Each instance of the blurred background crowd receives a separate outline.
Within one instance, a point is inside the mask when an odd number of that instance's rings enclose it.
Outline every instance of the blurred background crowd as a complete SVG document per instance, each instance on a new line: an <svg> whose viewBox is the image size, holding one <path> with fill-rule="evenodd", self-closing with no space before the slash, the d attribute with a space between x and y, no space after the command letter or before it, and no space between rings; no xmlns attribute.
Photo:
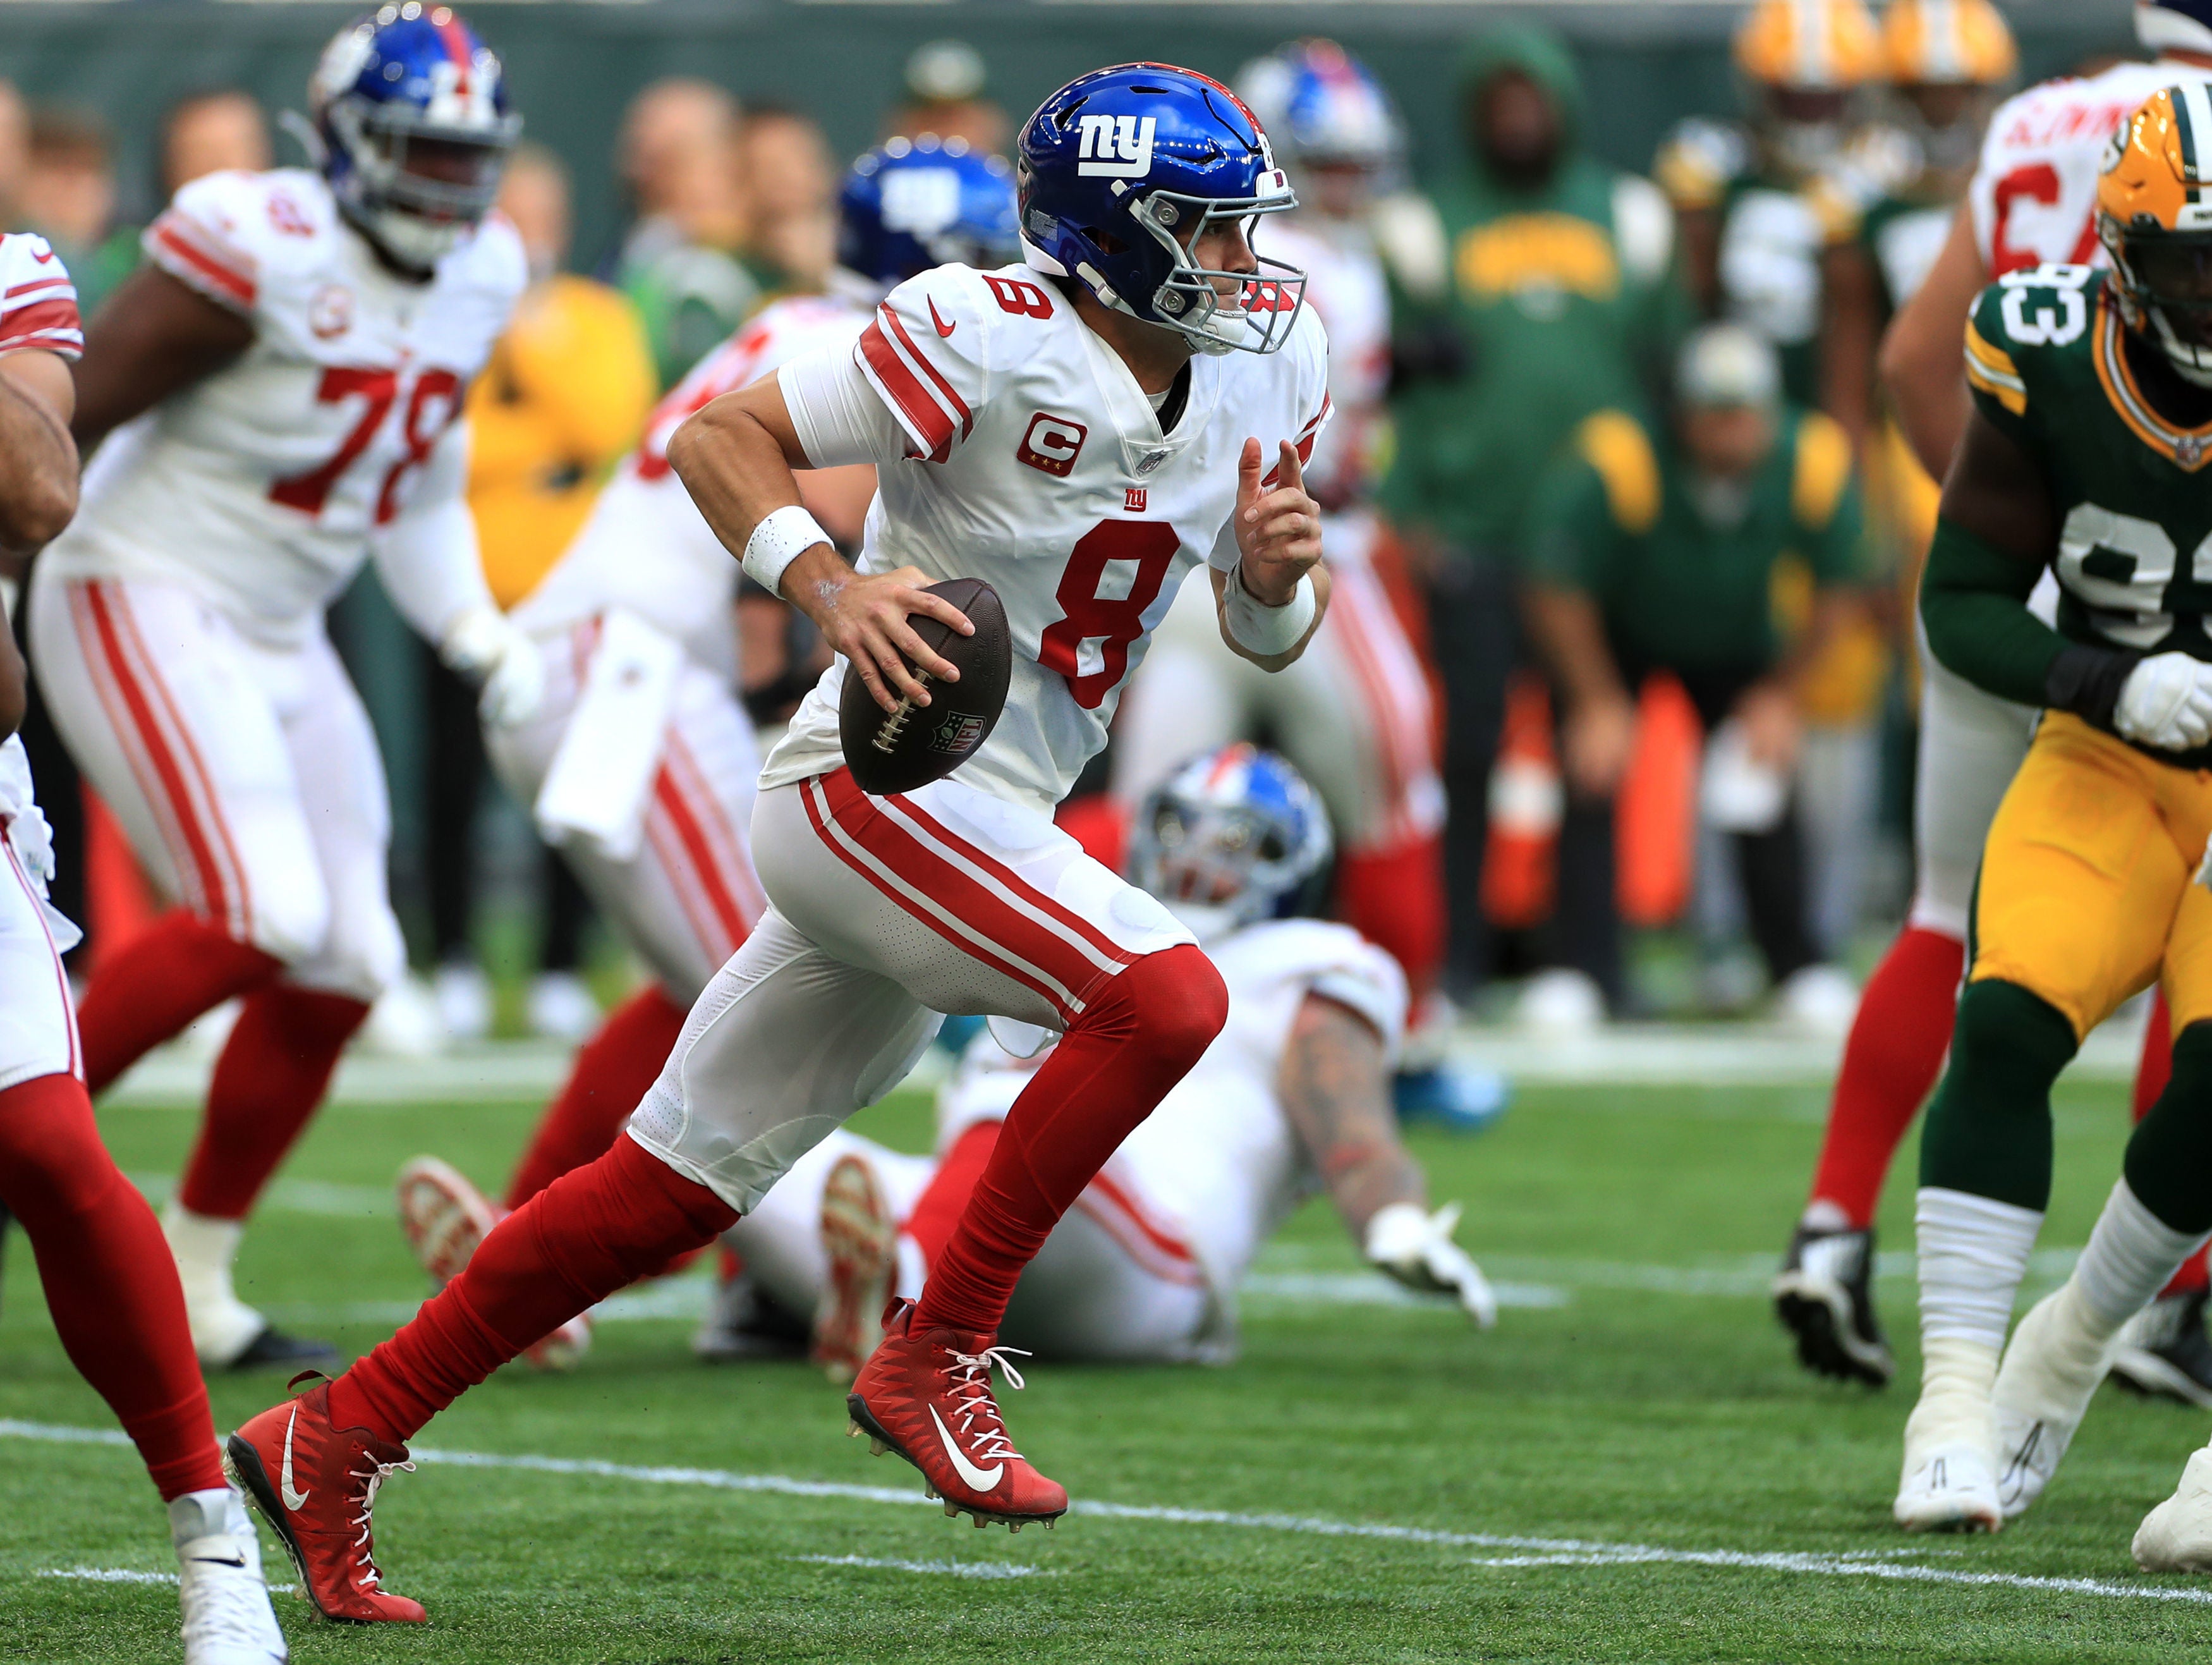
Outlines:
<svg viewBox="0 0 2212 1665"><path fill-rule="evenodd" d="M1390 283L1387 420L1361 441L1379 471L1378 571L1427 665L1441 732L1445 890L1441 1000L1477 1019L1567 1033L1623 1018L1770 1013L1814 1033L1841 1033L1856 1000L1853 975L1902 915L1910 884L1913 586L1936 495L1885 416L1876 357L1882 328L1942 249L1990 107L2024 76L2076 70L2128 41L2125 3L2003 8L1985 0L1770 0L1754 6L1450 7L1367 57L1410 121L1364 215ZM764 95L757 74L625 75L643 60L586 28L568 38L561 99L532 76L565 8L495 9L481 18L530 126L501 197L529 251L535 283L469 402L475 444L471 495L494 596L519 603L562 551L661 392L769 300L831 284L842 158L865 143L928 132L1003 151L1031 92L1098 61L1091 19L1055 51L1052 17L1019 7L955 34L964 5L909 24L907 9L807 8L811 39L852 48L785 59ZM333 630L377 720L395 793L394 886L418 975L380 1008L372 1038L401 1052L519 1031L580 1039L628 975L574 884L487 775L471 696L393 618L369 572L337 607ZM1 28L0 217L47 236L70 264L87 314L138 259L137 230L178 185L215 169L267 167L294 148L258 92L300 80L282 28L212 56L238 70L166 97L69 71L70 36L9 19ZM59 905L89 927L85 960L127 941L154 905L119 837L33 719L33 766L61 843ZM1304 23L1297 6L1204 30L1192 65L1223 76ZM770 722L808 644L772 637L745 653L757 715ZM1633 38L1592 42L1598 12L1634 16ZM111 12L239 17L240 8L138 6ZM1085 782L1105 813L1111 757Z"/></svg>

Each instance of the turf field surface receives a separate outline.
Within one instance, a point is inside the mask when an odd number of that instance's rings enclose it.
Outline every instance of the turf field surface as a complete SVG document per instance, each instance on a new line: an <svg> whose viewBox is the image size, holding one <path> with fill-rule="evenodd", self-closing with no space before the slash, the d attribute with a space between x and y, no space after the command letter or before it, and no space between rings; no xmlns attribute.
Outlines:
<svg viewBox="0 0 2212 1665"><path fill-rule="evenodd" d="M430 1605L428 1629L330 1627L290 1595L278 1601L298 1662L651 1662L921 1660L2130 1660L2202 1659L2212 1640L2212 1585L2136 1574L2127 1540L2209 1429L2199 1414L2105 1393L2037 1512L1993 1540L1905 1539L1887 1522L1908 1387L1875 1395L1802 1376L1767 1311L1763 1286L1799 1201L1824 1102L1816 1086L1533 1087L1499 1129L1475 1140L1417 1136L1437 1196L1467 1202L1462 1234L1508 1297L1498 1329L1477 1336L1451 1309L1392 1299L1321 1204L1297 1215L1247 1291L1245 1356L1227 1370L1036 1368L1029 1391L1003 1395L1016 1441L1079 1500L1055 1533L977 1531L924 1504L915 1473L845 1438L842 1397L802 1364L706 1368L684 1346L702 1286L681 1280L624 1297L582 1370L562 1378L505 1370L427 1430L421 1471L393 1478L376 1513L387 1583ZM140 1662L175 1657L173 1565L144 1474L53 1341L18 1234L0 1298L0 1659ZM343 1106L328 1112L295 1155L245 1250L241 1289L289 1325L364 1351L421 1298L422 1284L388 1216L387 1179L405 1156L433 1149L495 1186L535 1116L534 1103ZM2030 1294L2060 1278L2109 1187L2126 1128L2123 1088L2098 1083L2061 1088L2058 1187ZM180 1162L192 1120L175 1109L119 1107L102 1119L125 1169L156 1192ZM1911 1380L1909 1171L1891 1186L1882 1304ZM927 1104L908 1094L868 1115L866 1129L909 1149L927 1143ZM218 1380L216 1413L226 1427L279 1396L277 1374Z"/></svg>

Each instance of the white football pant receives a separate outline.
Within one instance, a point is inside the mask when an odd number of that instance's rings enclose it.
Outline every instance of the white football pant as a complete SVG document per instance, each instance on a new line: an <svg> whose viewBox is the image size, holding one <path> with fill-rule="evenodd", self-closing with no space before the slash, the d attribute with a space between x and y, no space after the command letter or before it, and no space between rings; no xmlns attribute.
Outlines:
<svg viewBox="0 0 2212 1665"><path fill-rule="evenodd" d="M772 908L695 1004L665 1067L629 1124L633 1138L748 1215L790 1165L859 1109L879 1097L906 1076L946 1012L995 1013L1057 1031L1074 1021L1104 985L1141 956L1194 940L1161 904L1090 858L1047 817L948 779L898 798L868 799L843 770L761 793L754 809L752 849Z"/></svg>
<svg viewBox="0 0 2212 1665"><path fill-rule="evenodd" d="M1383 848L1434 834L1443 823L1444 796L1437 762L1433 701L1426 674L1366 553L1378 532L1373 516L1364 510L1323 521L1333 586L1328 615L1303 657L1279 673L1270 673L1231 653L1220 638L1214 597L1204 568L1192 574L1176 597L1121 703L1115 728L1113 795L1129 811L1192 757L1263 730L1321 796L1340 847L1352 852Z"/></svg>
<svg viewBox="0 0 2212 1665"><path fill-rule="evenodd" d="M318 618L295 645L276 645L251 637L230 617L180 586L134 580L61 580L42 565L32 580L31 643L34 667L58 729L161 893L284 963L291 982L371 1001L404 969L404 946L386 883L391 815L380 755L367 714Z"/></svg>
<svg viewBox="0 0 2212 1665"><path fill-rule="evenodd" d="M725 678L688 661L681 670L669 720L658 742L662 757L645 813L642 842L635 857L617 861L586 838L568 839L559 852L586 892L675 1000L686 1005L696 1000L765 913L768 906L747 843L760 763L750 724ZM485 725L486 750L503 784L526 808L537 800L582 690L598 628L591 623L539 641L548 672L544 702L529 722L512 726ZM653 746L654 736L639 735L641 748Z"/></svg>
<svg viewBox="0 0 2212 1665"><path fill-rule="evenodd" d="M34 885L0 822L0 1091L52 1073L82 1075L70 984Z"/></svg>
<svg viewBox="0 0 2212 1665"><path fill-rule="evenodd" d="M1204 1345L1214 1305L1195 1264L1134 1197L1127 1173L1117 1158L1081 1196L1020 1277L1000 1334L1005 1343L1054 1358L1182 1362L1212 1356ZM811 1316L828 1279L828 1263L820 1242L820 1206L830 1169L843 1156L858 1155L870 1163L893 1217L903 1224L928 1183L935 1164L839 1129L799 1158L753 1212L725 1235L761 1286L789 1311ZM895 1292L910 1298L921 1292L911 1274L920 1260L908 1245Z"/></svg>
<svg viewBox="0 0 2212 1665"><path fill-rule="evenodd" d="M2028 748L2038 714L2030 708L2000 699L1969 684L1938 663L1923 636L1919 641L1923 680L1915 797L1916 884L1908 923L1964 941L1966 938L1979 863L1993 817Z"/></svg>

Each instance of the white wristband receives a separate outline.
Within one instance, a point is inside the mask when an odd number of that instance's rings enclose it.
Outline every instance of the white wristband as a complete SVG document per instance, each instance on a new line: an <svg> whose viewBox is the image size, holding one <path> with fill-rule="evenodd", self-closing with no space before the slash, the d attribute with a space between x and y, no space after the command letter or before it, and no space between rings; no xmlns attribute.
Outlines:
<svg viewBox="0 0 2212 1665"><path fill-rule="evenodd" d="M803 552L818 544L835 544L806 508L799 505L790 505L776 509L759 521L749 538L741 563L745 574L771 594L781 595L780 580L786 568Z"/></svg>
<svg viewBox="0 0 2212 1665"><path fill-rule="evenodd" d="M1241 562L1228 572L1224 594L1224 617L1230 634L1240 646L1261 657L1277 657L1298 645L1311 627L1318 608L1316 591L1310 573L1302 575L1289 602L1279 606L1267 606L1253 598L1242 582Z"/></svg>

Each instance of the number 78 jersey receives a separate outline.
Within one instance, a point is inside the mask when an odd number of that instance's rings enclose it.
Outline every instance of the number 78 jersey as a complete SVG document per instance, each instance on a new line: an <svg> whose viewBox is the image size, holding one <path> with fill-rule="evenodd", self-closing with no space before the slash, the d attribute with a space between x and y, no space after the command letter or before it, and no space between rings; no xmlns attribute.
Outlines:
<svg viewBox="0 0 2212 1665"><path fill-rule="evenodd" d="M404 512L426 483L441 495L461 489L459 457L429 465L527 280L525 258L513 228L494 216L443 260L428 283L409 283L380 265L362 238L342 222L326 183L312 171L213 173L185 185L144 235L148 258L182 283L252 324L255 339L240 357L157 405L111 436L88 467L77 520L44 556L68 577L136 578L181 583L265 638L295 639L364 562L372 537Z"/></svg>
<svg viewBox="0 0 2212 1665"><path fill-rule="evenodd" d="M1257 438L1272 485L1284 440L1307 458L1328 416L1327 339L1311 308L1304 308L1279 352L1194 357L1185 410L1164 434L1151 401L1120 357L1079 318L1066 296L1024 264L987 273L945 265L907 282L886 297L854 348L816 352L784 367L779 380L803 447L816 466L873 460L879 477L860 570L876 574L910 564L934 580L970 576L990 581L1005 605L1012 640L1012 679L1003 716L985 745L955 776L1004 799L1048 811L1103 743L1119 696L1184 579L1204 561L1227 571L1238 557L1231 522L1243 442ZM838 715L845 663L840 659L808 696L763 771L763 787L784 785L838 766Z"/></svg>
<svg viewBox="0 0 2212 1665"><path fill-rule="evenodd" d="M1979 414L2022 446L2047 484L2062 528L2052 566L2061 592L2057 626L2067 637L2092 645L2144 653L2178 651L2212 661L2212 424L2185 428L2160 415L2144 396L2129 359L2126 331L2106 270L2070 264L2014 271L1982 292L1968 325L1965 369ZM2209 750L2182 760L2193 768L2212 765Z"/></svg>

